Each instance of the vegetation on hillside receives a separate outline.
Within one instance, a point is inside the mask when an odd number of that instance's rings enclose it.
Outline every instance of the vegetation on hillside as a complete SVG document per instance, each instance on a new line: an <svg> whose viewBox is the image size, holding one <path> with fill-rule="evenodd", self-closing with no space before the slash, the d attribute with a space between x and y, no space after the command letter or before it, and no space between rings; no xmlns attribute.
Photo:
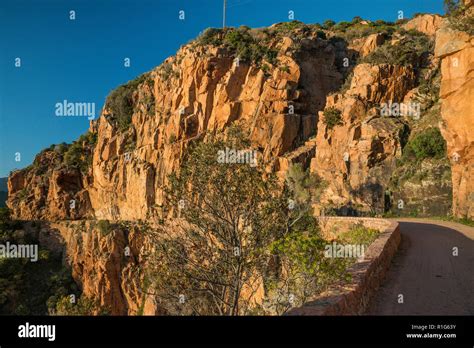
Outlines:
<svg viewBox="0 0 474 348"><path fill-rule="evenodd" d="M179 217L172 231L162 230L148 232L156 241L157 250L148 261L154 266L149 271L148 278L166 311L170 314L228 315L257 314L286 310L304 300L310 292L315 294L333 281L339 280L345 268L339 259L325 259L323 253L324 241L320 234L318 225L309 208L320 193L321 180L311 176L299 167L293 168L291 176L284 188L271 174L264 178L263 166L254 167L247 164L227 164L216 161L218 152L226 148L243 150L250 149L250 143L240 129L231 127L225 138L219 135L197 144L189 150L179 174L171 175L167 196L175 215ZM248 297L261 286L276 290L267 298L264 306L257 306ZM297 295L295 299L281 298L281 290ZM281 271L289 267L293 270L283 278Z"/></svg>
<svg viewBox="0 0 474 348"><path fill-rule="evenodd" d="M149 72L141 75L137 78L126 83L120 86L111 92L107 98L105 104L105 108L110 110L109 120L118 127L119 130L124 131L130 126L133 112L134 102L133 97L139 85L149 80Z"/></svg>
<svg viewBox="0 0 474 348"><path fill-rule="evenodd" d="M467 9L462 0L444 0L444 3L450 27L456 30L463 31L469 33L470 36L474 35L474 17L472 13L468 13Z"/></svg>
<svg viewBox="0 0 474 348"><path fill-rule="evenodd" d="M70 270L63 266L61 256L39 247L37 261L33 263L30 259L12 258L0 258L0 314L7 315L47 315L56 305L56 301L61 297L79 293L78 289L71 276ZM8 242L12 244L38 244L38 241L29 234L19 231L23 228L21 223L11 220L9 209L0 207L0 244L4 245Z"/></svg>
<svg viewBox="0 0 474 348"><path fill-rule="evenodd" d="M403 160L411 160L420 161L428 158L439 159L446 157L446 142L442 136L439 128L431 127L416 135L411 139L409 140L407 144L403 150Z"/></svg>
<svg viewBox="0 0 474 348"><path fill-rule="evenodd" d="M238 28L217 29L213 28L208 28L200 35L196 41L198 44L205 45L213 45L218 46L223 45L235 53L238 58L243 62L252 63L259 65L264 61L277 66L277 51L268 47L265 43L258 40L249 27L242 26Z"/></svg>
<svg viewBox="0 0 474 348"><path fill-rule="evenodd" d="M424 34L414 30L410 30L408 31L400 29L398 32L400 36L397 43L393 44L388 40L374 51L362 59L361 58L361 63L379 64L387 64L418 67L423 65L426 59L427 53L432 52L434 48L434 41Z"/></svg>
<svg viewBox="0 0 474 348"><path fill-rule="evenodd" d="M82 172L86 172L92 163L92 156L93 150L97 141L97 134L88 132L79 137L76 141L64 148L60 144L60 148L55 150L63 154L63 162L66 166L70 167L74 167L78 168Z"/></svg>
<svg viewBox="0 0 474 348"><path fill-rule="evenodd" d="M323 121L329 129L333 129L336 125L342 125L343 121L342 120L342 115L341 111L334 107L327 107L323 112L323 117L324 115Z"/></svg>

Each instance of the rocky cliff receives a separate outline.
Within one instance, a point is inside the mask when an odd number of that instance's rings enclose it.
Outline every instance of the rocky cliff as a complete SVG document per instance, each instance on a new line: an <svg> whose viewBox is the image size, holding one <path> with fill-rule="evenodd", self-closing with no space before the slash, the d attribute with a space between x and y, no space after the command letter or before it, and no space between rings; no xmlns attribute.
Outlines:
<svg viewBox="0 0 474 348"><path fill-rule="evenodd" d="M282 178L291 164L299 163L324 179L327 186L314 210L320 213L329 211L345 214L380 214L390 212L441 215L449 212L452 189L454 214L472 216L472 136L469 132L473 113L468 96L472 95L472 36L449 29L439 16L424 15L404 24L361 21L329 28L295 22L279 24L260 30L246 28L206 31L196 40L184 46L160 66L113 91L106 100L100 119L92 122L88 133L72 145L59 144L41 152L30 167L11 173L8 182L9 193L8 204L17 219L50 221L44 230L45 244L55 238L67 254L75 278L85 293L111 308L113 314L156 314L160 310L142 294L143 279L138 271L143 264L143 240L138 229L124 222L145 220L157 224L166 219L164 192L169 174L178 171L186 149L191 144L236 123L247 132L258 155L258 164ZM443 151L444 141L436 140L437 152L427 152L427 139L435 135L441 121L450 159L457 152L460 158L450 161L453 169L452 186L450 166ZM115 223L113 231L105 236L98 231L97 220L111 220ZM131 256L124 257L123 252L128 245L131 249ZM436 54L432 51L436 33Z"/></svg>
<svg viewBox="0 0 474 348"><path fill-rule="evenodd" d="M453 198L453 211L455 215L462 217L473 217L474 213L474 135L472 129L474 125L474 105L471 100L474 93L474 37L467 32L454 29L447 24L436 32L436 45L435 54L441 61L441 82L440 97L442 102L441 111L443 121L442 132L447 142L448 152L452 168ZM468 8L466 16L474 17L474 2L466 1Z"/></svg>

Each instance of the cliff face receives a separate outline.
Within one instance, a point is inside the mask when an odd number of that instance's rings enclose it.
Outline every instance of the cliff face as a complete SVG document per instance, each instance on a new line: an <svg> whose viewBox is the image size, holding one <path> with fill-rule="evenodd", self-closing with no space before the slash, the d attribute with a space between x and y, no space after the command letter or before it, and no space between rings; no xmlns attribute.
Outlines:
<svg viewBox="0 0 474 348"><path fill-rule="evenodd" d="M161 66L148 73L133 93L133 113L130 126L124 131L114 125L112 111L106 107L98 121L91 124L91 132L97 134L97 141L92 156L92 164L86 173L54 168L56 154L52 152L43 153L38 160L48 163L47 175L38 174L35 170L24 170L11 174L9 182L11 194L10 205L16 217L27 219L49 219L56 220L92 216L99 219L126 220L143 219L160 216L160 208L163 204L162 188L166 184L167 176L179 167L183 152L190 142L201 138L204 133L221 130L234 122L247 129L261 157L269 166L269 170L277 170L282 156L287 157L316 132L317 114L324 107L326 95L340 86L343 78L336 65L337 49L327 41L315 38L302 40L300 49L292 54L295 45L292 39L287 37L273 43L278 53L278 67L267 64L267 70L245 62L236 62L233 55L222 47L187 45ZM71 198L76 200L76 211L67 207ZM25 192L25 197L19 197L19 192Z"/></svg>
<svg viewBox="0 0 474 348"><path fill-rule="evenodd" d="M75 219L86 217L90 212L90 204L88 192L86 188L87 178L76 168L66 168L61 165L61 156L54 151L45 150L36 156L33 165L25 169L13 172L8 179L8 190L11 194L7 203L16 218L24 220L36 220L41 219L52 220Z"/></svg>
<svg viewBox="0 0 474 348"><path fill-rule="evenodd" d="M445 26L436 32L436 44L435 53L437 57L441 59L441 82L440 97L442 102L441 111L443 122L442 131L447 143L448 155L450 159L452 168L453 200L453 213L460 217L474 217L474 134L472 130L474 126L474 105L471 99L474 94L474 38L466 32L457 31ZM472 2L466 2L467 6L471 6L469 15L474 16L474 9Z"/></svg>
<svg viewBox="0 0 474 348"><path fill-rule="evenodd" d="M70 266L73 277L82 290L83 295L96 300L99 305L113 315L155 315L160 313L152 297L147 295L144 283L145 255L150 249L150 245L143 231L143 226L136 224L112 224L102 227L95 221L83 221L63 222L40 223L39 242L45 247L52 251L65 255L66 261Z"/></svg>
<svg viewBox="0 0 474 348"><path fill-rule="evenodd" d="M327 108L335 108L341 111L342 124L330 129L324 122L324 114L320 111L316 143L317 148L316 155L311 164L312 171L318 174L326 180L331 183L322 200L322 204L346 205L350 200L363 204L364 195L363 191L365 186L373 184L386 186L395 165L395 158L401 151L399 136L403 128L403 123L399 119L380 117L373 105L391 101L399 102L414 83L414 73L410 69L387 65L373 66L363 64L356 67L350 88L343 94L334 94L327 98ZM359 196L354 191L361 191ZM361 200L357 202L357 195Z"/></svg>
<svg viewBox="0 0 474 348"><path fill-rule="evenodd" d="M342 77L335 67L335 49L322 40L306 42L304 62L298 63L297 58L284 55L293 42L288 38L278 44L280 63L285 69L272 68L269 72L243 62L236 63L225 49L217 48L185 46L174 57L167 60L164 64L175 73L164 77L160 67L152 71L148 81L139 86L134 97L136 107L128 133L118 133L107 120L108 109L97 124L98 142L94 153L92 167L92 183L89 190L92 208L97 218L134 220L160 215L160 208L163 204L162 189L166 183L167 176L178 169L184 150L191 141L198 139L205 133L221 130L233 122L241 124L243 128L248 130L255 145L261 152L262 159L272 165L277 162L279 157L296 149L299 143L315 133L318 111L322 109L326 94L340 85ZM132 135L135 144L131 151L127 151L126 144ZM146 104L146 100L154 100L154 112L150 113Z"/></svg>
<svg viewBox="0 0 474 348"><path fill-rule="evenodd" d="M420 16L405 24L405 28L424 32L432 40L436 32L436 58L429 49L420 56L404 55L409 64L390 63L379 56L404 40L416 40L406 33L390 36L385 32L373 33L349 40L340 37L341 33L326 31L327 39L321 33L299 28L273 38L265 43L275 56L259 62L237 58L237 54L225 45L193 42L184 46L160 66L113 92L109 97L99 119L91 123L89 136L66 148L56 146L41 152L32 166L11 174L8 181L9 194L8 203L15 218L27 220L47 220L42 233L44 242L65 250L75 278L87 296L95 298L115 314L159 314L158 306L144 294L143 283L144 252L149 246L138 227L123 222L143 220L156 224L164 219L164 192L168 175L179 170L185 150L192 142L204 140L205 136L237 124L247 131L258 154L258 162L283 179L290 164L300 163L328 183L315 212L333 207L346 214L352 211L379 213L387 212L402 198L408 212L440 215L447 214L452 188L454 213L460 216L473 214L473 142L471 129L474 124L472 104L469 98L473 93L472 70L472 37L446 28L436 30L444 23L439 16ZM406 144L427 129L437 128L441 118L453 172L452 187L450 168L444 159L399 164ZM382 104L413 102L423 104L420 117L405 114L381 115ZM106 236L98 229L96 220L114 220L114 228ZM405 173L411 166L424 172L419 179ZM436 87L441 80L441 112ZM356 24L361 31L367 31L366 24ZM331 111L336 119L334 123L328 122ZM130 256L124 256L126 247L130 247ZM269 32L280 30L278 26L272 26ZM60 220L85 220L66 223ZM437 69L441 60L441 76Z"/></svg>

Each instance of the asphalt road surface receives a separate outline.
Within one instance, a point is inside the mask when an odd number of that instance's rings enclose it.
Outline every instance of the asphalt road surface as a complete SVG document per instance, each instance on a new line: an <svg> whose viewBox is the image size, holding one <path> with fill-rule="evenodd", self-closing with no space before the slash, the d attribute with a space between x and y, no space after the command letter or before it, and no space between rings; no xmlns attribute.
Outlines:
<svg viewBox="0 0 474 348"><path fill-rule="evenodd" d="M367 311L368 315L474 315L474 228L451 222L422 219L398 219L402 238L399 250L393 260L389 271L382 285L378 290ZM453 256L453 248L457 248L458 256ZM403 303L399 303L401 298L399 295L403 295Z"/></svg>

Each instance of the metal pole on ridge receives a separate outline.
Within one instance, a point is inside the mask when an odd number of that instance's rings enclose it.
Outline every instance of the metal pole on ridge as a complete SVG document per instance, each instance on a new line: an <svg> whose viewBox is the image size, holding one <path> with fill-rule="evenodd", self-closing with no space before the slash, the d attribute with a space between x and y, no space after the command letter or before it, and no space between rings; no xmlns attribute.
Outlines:
<svg viewBox="0 0 474 348"><path fill-rule="evenodd" d="M226 24L226 10L227 0L224 0L223 7L223 27L225 30Z"/></svg>

